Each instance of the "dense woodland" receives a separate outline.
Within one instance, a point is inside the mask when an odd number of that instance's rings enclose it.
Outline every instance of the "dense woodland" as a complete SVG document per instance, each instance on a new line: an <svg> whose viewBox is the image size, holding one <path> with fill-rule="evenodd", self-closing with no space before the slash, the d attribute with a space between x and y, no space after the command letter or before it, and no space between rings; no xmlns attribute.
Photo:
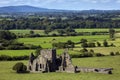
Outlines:
<svg viewBox="0 0 120 80"><path fill-rule="evenodd" d="M97 12L99 13L87 13L87 11L82 13L76 12L69 12L53 13L33 13L29 14L25 13L21 13L21 16L19 12L18 16L17 13L13 14L5 14L8 15L3 17L3 14L1 14L0 27L0 29L4 30L17 29L39 29L46 30L50 31L56 29L65 29L69 27L70 28L74 28L72 29L79 28L112 28L110 27L116 28L120 28L120 25L119 12L116 11L115 13L111 11L111 13L107 13L107 11L103 13ZM28 16L25 16L26 15Z"/></svg>

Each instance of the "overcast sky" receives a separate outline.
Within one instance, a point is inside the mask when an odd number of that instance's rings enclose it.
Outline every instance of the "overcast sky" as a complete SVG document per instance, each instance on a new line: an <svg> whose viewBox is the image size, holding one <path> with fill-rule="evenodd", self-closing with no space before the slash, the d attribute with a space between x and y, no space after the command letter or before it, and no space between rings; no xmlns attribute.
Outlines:
<svg viewBox="0 0 120 80"><path fill-rule="evenodd" d="M120 11L120 0L0 0L0 7L5 6L10 6L23 5L27 5L40 7L54 9L61 9L76 10L82 10L95 9L110 10L115 9L115 10L119 9Z"/></svg>

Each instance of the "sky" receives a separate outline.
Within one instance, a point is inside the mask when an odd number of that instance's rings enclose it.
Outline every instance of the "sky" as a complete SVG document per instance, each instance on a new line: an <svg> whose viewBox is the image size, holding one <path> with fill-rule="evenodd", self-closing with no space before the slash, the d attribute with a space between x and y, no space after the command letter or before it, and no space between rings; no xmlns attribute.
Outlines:
<svg viewBox="0 0 120 80"><path fill-rule="evenodd" d="M105 10L120 10L120 0L0 0L0 7L7 6L11 6L24 5L28 5L38 7L53 9L58 9L73 10L88 10L92 9Z"/></svg>

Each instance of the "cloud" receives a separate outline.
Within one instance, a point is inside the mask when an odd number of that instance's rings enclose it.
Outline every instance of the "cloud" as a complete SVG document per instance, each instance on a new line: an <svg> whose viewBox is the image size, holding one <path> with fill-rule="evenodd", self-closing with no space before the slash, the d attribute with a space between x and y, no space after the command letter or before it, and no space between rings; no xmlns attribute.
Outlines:
<svg viewBox="0 0 120 80"><path fill-rule="evenodd" d="M111 0L81 0L85 2L96 3L107 3L113 1Z"/></svg>
<svg viewBox="0 0 120 80"><path fill-rule="evenodd" d="M96 8L100 8L101 10L101 7L107 7L108 6L118 8L119 4L120 4L120 0L0 0L0 6L9 6L24 5L29 5L34 6L47 8L60 9L81 9Z"/></svg>
<svg viewBox="0 0 120 80"><path fill-rule="evenodd" d="M57 3L61 3L62 4L63 3L70 4L68 3L72 4L85 2L90 3L107 3L111 1L112 0L0 0L0 5L8 5L6 4L11 5L25 4L35 4L33 5L38 4L36 5L40 4L38 5L44 5L56 3L57 5ZM114 1L120 2L120 0L116 0Z"/></svg>

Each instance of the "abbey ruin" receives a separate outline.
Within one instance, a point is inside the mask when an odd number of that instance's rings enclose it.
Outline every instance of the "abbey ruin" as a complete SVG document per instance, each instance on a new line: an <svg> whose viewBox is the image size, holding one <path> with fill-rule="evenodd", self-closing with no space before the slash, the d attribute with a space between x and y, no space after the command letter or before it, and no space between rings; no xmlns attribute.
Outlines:
<svg viewBox="0 0 120 80"><path fill-rule="evenodd" d="M90 72L103 73L110 74L112 73L111 69L112 71L112 68L88 68L78 67L73 65L72 62L71 58L68 52L67 51L63 52L63 54L59 56L56 55L56 49L44 49L46 50L41 50L40 54L36 59L35 56L32 54L30 55L28 67L28 69L27 67L28 71L33 72L43 72L41 73L48 72L66 72L70 73L85 72Z"/></svg>

